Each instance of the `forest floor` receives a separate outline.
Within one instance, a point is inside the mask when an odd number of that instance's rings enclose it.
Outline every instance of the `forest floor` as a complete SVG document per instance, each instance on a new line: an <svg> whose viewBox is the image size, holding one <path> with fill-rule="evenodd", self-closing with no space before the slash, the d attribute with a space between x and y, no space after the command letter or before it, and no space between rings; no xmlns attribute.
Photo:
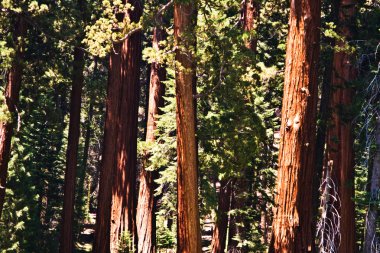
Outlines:
<svg viewBox="0 0 380 253"><path fill-rule="evenodd" d="M79 253L91 252L92 248L92 244L94 237L96 217L96 213L90 213L89 218L86 222L86 223L82 225L82 228L81 233L76 244L76 252ZM209 252L209 248L212 240L212 233L214 224L212 220L210 219L206 219L204 225L203 223L202 244L202 252ZM165 250L163 251L159 251L162 252L172 252L169 250Z"/></svg>
<svg viewBox="0 0 380 253"><path fill-rule="evenodd" d="M91 213L90 212L88 221L84 224L83 224L81 233L79 236L78 241L76 245L78 253L91 252L92 248L92 244L95 230L96 214L95 213Z"/></svg>

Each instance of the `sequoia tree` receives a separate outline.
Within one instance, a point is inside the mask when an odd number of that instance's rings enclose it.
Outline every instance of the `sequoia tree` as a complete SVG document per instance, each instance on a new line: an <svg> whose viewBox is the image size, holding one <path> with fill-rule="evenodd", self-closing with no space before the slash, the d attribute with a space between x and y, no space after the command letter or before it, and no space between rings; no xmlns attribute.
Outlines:
<svg viewBox="0 0 380 253"><path fill-rule="evenodd" d="M186 2L175 2L174 7L174 32L176 48L175 60L176 60L175 78L176 86L176 102L177 106L176 110L177 132L177 202L178 223L177 232L177 251L187 253L201 252L201 246L200 225L198 207L197 144L195 134L195 113L196 107L194 99L196 77L195 66L195 48L196 44L195 31L197 7L195 2L184 1Z"/></svg>
<svg viewBox="0 0 380 253"><path fill-rule="evenodd" d="M328 171L327 175L331 175L331 178L337 188L339 201L335 202L336 204L335 209L339 212L340 220L340 232L336 234L335 244L341 253L346 253L355 252L355 223L354 219L355 215L353 198L354 196L354 165L352 120L350 110L352 103L353 95L353 91L350 83L356 78L357 72L352 59L352 53L349 53L348 42L352 37L352 28L356 2L351 0L341 0L339 6L338 34L343 37L336 42L336 45L342 49L335 52L333 62L332 89L330 100L330 107L332 111L331 117L327 131L326 148L326 168Z"/></svg>
<svg viewBox="0 0 380 253"><path fill-rule="evenodd" d="M106 253L110 252L110 234L111 212L112 189L113 181L113 176L116 164L116 145L115 145L119 130L118 121L121 87L121 55L114 52L110 54L109 72L106 105L106 111L102 157L100 172L98 202L96 221L95 234L93 249L93 253ZM121 48L121 44L115 44L114 48L116 52L120 52Z"/></svg>
<svg viewBox="0 0 380 253"><path fill-rule="evenodd" d="M155 237L156 223L155 215L156 209L156 201L154 195L155 184L154 181L158 175L158 171L149 171L142 168L139 176L140 180L137 213L136 222L137 220L138 244L138 252L145 253L150 253L155 252L156 245L156 235ZM153 62L151 65L150 76L149 95L147 121L146 140L147 143L153 143L156 138L155 136L157 116L160 112L159 108L163 106L164 85L162 81L165 79L166 73L165 68L160 62ZM161 27L155 26L153 34L153 41L152 45L155 50L160 50L160 43L164 38L164 32ZM149 155L147 153L145 159L148 159Z"/></svg>
<svg viewBox="0 0 380 253"><path fill-rule="evenodd" d="M116 144L117 148L116 153L116 170L114 174L112 190L111 225L111 252L117 252L120 238L121 235L128 237L131 243L130 247L134 248L137 241L136 220L136 208L137 204L136 191L137 139L137 131L139 96L140 66L142 54L141 39L142 35L140 31L135 31L122 42L120 54L121 54L121 79L122 85L121 89L118 120L119 128ZM133 6L133 10L128 11L125 15L129 16L130 21L135 23L139 22L142 12L142 3L138 0L130 0L127 2Z"/></svg>
<svg viewBox="0 0 380 253"><path fill-rule="evenodd" d="M120 236L127 236L133 243L137 240L136 229L136 193L135 195L136 181L137 143L137 128L139 85L141 54L141 33L138 29L128 34L122 40L114 43L114 49L110 57L110 68L107 99L107 111L105 129L103 157L100 180L97 220L94 249L94 252L118 252ZM142 11L141 1L131 0L127 2L134 7L126 13L119 13L123 15L128 15L131 22L137 23L141 17Z"/></svg>
<svg viewBox="0 0 380 253"><path fill-rule="evenodd" d="M12 29L13 43L13 47L15 52L11 67L6 73L5 100L6 110L9 117L4 121L0 122L0 219L3 208L5 196L7 173L8 175L8 164L10 157L12 135L13 137L14 128L17 124L17 119L16 115L18 112L17 105L19 101L19 97L22 79L23 63L22 65L24 49L24 37L26 33L26 26L24 18L20 15L15 15L13 22L12 20L13 25Z"/></svg>
<svg viewBox="0 0 380 253"><path fill-rule="evenodd" d="M311 229L312 225L312 186L315 161L315 139L318 91L317 86L317 67L319 59L319 48L320 0L296 0L291 2L290 16L286 55L284 89L281 120L279 160L278 168L276 207L274 214L272 230L273 231L270 248L270 252L307 252L312 250L314 242L314 233Z"/></svg>

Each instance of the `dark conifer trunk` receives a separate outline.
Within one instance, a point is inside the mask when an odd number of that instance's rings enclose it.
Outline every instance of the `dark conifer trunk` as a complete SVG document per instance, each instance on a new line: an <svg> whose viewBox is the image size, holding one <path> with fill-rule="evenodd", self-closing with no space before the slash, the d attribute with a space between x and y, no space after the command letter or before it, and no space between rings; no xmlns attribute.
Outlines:
<svg viewBox="0 0 380 253"><path fill-rule="evenodd" d="M321 86L321 95L318 118L320 123L317 127L316 152L316 166L314 179L313 184L313 214L314 218L313 223L313 229L316 230L316 226L318 219L320 203L320 190L321 182L323 175L323 167L326 139L326 134L329 117L329 106L331 89L331 85L333 69L333 61L335 41L334 38L326 38L326 43L331 47L326 49L326 59L324 64L323 79ZM331 3L331 10L329 14L329 21L335 23L337 20L338 10L339 4L339 0L333 0Z"/></svg>
<svg viewBox="0 0 380 253"><path fill-rule="evenodd" d="M8 163L10 158L11 144L14 128L17 124L17 119L16 114L18 113L17 106L19 99L22 77L22 63L23 57L24 37L26 33L26 26L22 16L16 16L13 26L13 40L15 53L11 68L7 71L7 77L5 89L5 101L8 112L11 114L11 118L4 122L0 122L0 219L2 212L5 198L6 182L8 170Z"/></svg>
<svg viewBox="0 0 380 253"><path fill-rule="evenodd" d="M228 247L227 245L228 252L237 250L237 246L238 244L236 240L234 240L234 237L237 233L236 220L236 216L230 215L229 215L228 234L227 243L228 241ZM231 196L231 200L230 209L236 209L236 192L235 187L232 187Z"/></svg>
<svg viewBox="0 0 380 253"><path fill-rule="evenodd" d="M156 252L156 235L155 237L156 229L156 220L155 216L156 208L156 201L154 195L155 184L154 181L158 175L158 171L148 171L142 168L140 175L139 196L138 201L136 222L137 220L138 244L138 253L151 253ZM165 68L161 64L154 62L151 65L150 81L148 107L146 138L146 142L155 142L155 136L157 116L160 112L159 108L163 106L164 85L162 82L166 77ZM154 29L153 40L153 46L157 51L160 48L159 44L164 38L164 31L157 27ZM149 156L147 153L145 159L147 160Z"/></svg>
<svg viewBox="0 0 380 253"><path fill-rule="evenodd" d="M310 252L314 247L314 231L312 231L312 186L315 166L316 122L318 92L317 85L317 67L319 59L319 50L320 0L293 0L291 4L289 30L287 45L284 89L281 128L281 135L279 155L279 165L277 183L276 209L274 214L270 252Z"/></svg>
<svg viewBox="0 0 380 253"><path fill-rule="evenodd" d="M231 203L231 197L233 185L233 180L223 181L222 180L219 191L218 210L218 214L216 224L213 232L213 236L211 250L212 253L223 253L226 247L227 238L228 222L228 213L230 209Z"/></svg>
<svg viewBox="0 0 380 253"><path fill-rule="evenodd" d="M177 131L177 161L178 165L177 170L177 197L178 201L177 206L178 211L177 244L177 252L192 253L201 252L201 244L198 197L197 148L195 134L195 110L196 105L193 96L196 78L195 71L195 61L194 57L196 42L195 34L196 16L196 4L193 2L189 3L175 2L174 9L174 32L176 47L176 97L177 107L176 111Z"/></svg>
<svg viewBox="0 0 380 253"><path fill-rule="evenodd" d="M70 102L70 117L69 130L68 143L66 157L66 165L64 189L64 197L63 210L62 225L60 247L60 253L66 253L73 252L73 228L74 208L75 194L76 174L78 158L78 148L80 132L80 122L81 102L82 90L84 78L83 74L84 68L84 52L80 49L76 47L74 51L73 74L71 95Z"/></svg>
<svg viewBox="0 0 380 253"><path fill-rule="evenodd" d="M93 118L94 112L94 99L95 98L91 97L89 103L88 117L85 123L84 143L83 152L83 156L79 167L78 176L78 190L76 202L76 215L78 220L77 223L84 218L84 214L89 212L88 206L87 204L84 210L83 207L85 205L84 200L85 183L87 174L87 165L90 148L90 142L92 133L92 129L91 124ZM87 189L90 189L91 185L87 185ZM90 184L90 180L86 181ZM86 202L89 203L89 198Z"/></svg>
<svg viewBox="0 0 380 253"><path fill-rule="evenodd" d="M354 80L357 76L357 72L350 53L343 51L339 51L334 53L333 65L332 90L330 100L330 107L332 111L331 120L327 131L326 150L326 167L337 189L339 199L336 203L335 209L338 210L340 217L340 232L335 241L337 247L340 253L347 253L356 252L355 245L355 215L353 198L354 196L354 166L353 137L352 120L349 109L352 104L353 92L349 82ZM352 38L352 32L351 27L353 23L352 20L355 14L356 1L340 0L339 12L338 33L343 36L345 41L337 41L337 46L342 47Z"/></svg>

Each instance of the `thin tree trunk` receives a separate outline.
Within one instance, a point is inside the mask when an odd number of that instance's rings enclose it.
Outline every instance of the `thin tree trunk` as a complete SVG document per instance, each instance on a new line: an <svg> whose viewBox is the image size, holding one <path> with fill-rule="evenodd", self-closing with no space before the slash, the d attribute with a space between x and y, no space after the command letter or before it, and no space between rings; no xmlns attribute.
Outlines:
<svg viewBox="0 0 380 253"><path fill-rule="evenodd" d="M378 215L377 200L378 202L378 191L380 187L380 117L377 118L376 133L376 153L374 159L371 178L370 191L370 202L366 218L366 228L364 242L364 253L369 253L376 252L376 246L377 241L376 230L376 222Z"/></svg>
<svg viewBox="0 0 380 253"><path fill-rule="evenodd" d="M348 109L352 105L353 91L349 86L349 82L355 79L357 74L355 67L351 60L352 55L344 51L335 52L333 63L332 92L330 100L330 106L332 110L332 116L330 126L327 131L326 152L326 161L330 170L331 177L337 188L340 201L340 206L337 202L336 210L338 210L340 217L340 231L335 241L339 252L344 253L356 252L355 245L355 215L353 198L354 196L354 165L353 142L353 132L351 120ZM339 17L338 30L339 34L345 37L345 41L349 41L352 36L352 32L350 28L352 19L355 14L355 6L356 2L353 1L341 0L339 8ZM346 43L340 40L336 43L341 48Z"/></svg>
<svg viewBox="0 0 380 253"><path fill-rule="evenodd" d="M232 180L227 181L225 180L221 182L219 191L218 210L218 214L216 224L213 233L213 237L211 247L211 253L222 253L225 251L227 238L228 222L228 213L230 209L231 203L231 196L233 185Z"/></svg>
<svg viewBox="0 0 380 253"><path fill-rule="evenodd" d="M76 174L78 158L78 150L80 131L80 122L81 100L82 90L84 78L83 74L84 68L84 52L77 47L74 50L73 74L70 107L70 115L69 130L68 143L66 157L65 184L64 182L64 197L63 210L62 225L60 247L60 253L66 253L73 252L73 224L74 208L75 194Z"/></svg>
<svg viewBox="0 0 380 253"><path fill-rule="evenodd" d="M237 240L234 240L234 237L237 233L236 216L230 214L229 217L228 235L227 242L228 242L227 247L227 251L229 252L231 251L233 252L238 249L237 248L238 243ZM236 209L236 187L232 187L231 198L230 203L231 201L230 208L231 210Z"/></svg>
<svg viewBox="0 0 380 253"><path fill-rule="evenodd" d="M157 177L158 173L157 171L148 171L142 168L140 175L140 185L136 219L137 223L138 241L138 253L151 253L156 252L156 235L155 237L156 229L156 219L155 215L156 209L156 201L154 195L154 191L155 185L154 181ZM160 112L159 108L163 106L164 85L162 82L165 78L166 74L165 68L158 63L153 62L151 66L148 109L147 122L146 142L155 142L155 136L157 116ZM157 50L159 50L159 44L164 38L164 31L157 27L154 29L153 40L153 47ZM148 159L149 155L148 153L145 159Z"/></svg>
<svg viewBox="0 0 380 253"><path fill-rule="evenodd" d="M317 127L316 148L316 166L314 179L313 184L313 214L314 218L313 225L313 230L316 231L319 214L320 200L320 190L321 182L323 175L323 167L326 139L326 134L329 117L329 105L330 101L331 85L333 69L333 60L335 41L333 38L326 38L326 43L332 48L328 49L327 48L325 66L323 74L323 78L321 92L321 96L319 110L319 119L320 123ZM329 15L329 21L336 22L338 13L339 0L333 0L331 4L331 11Z"/></svg>
<svg viewBox="0 0 380 253"><path fill-rule="evenodd" d="M258 1L259 0L244 0L243 7L243 15L242 17L243 21L243 25L244 31L248 32L250 34L249 39L245 41L245 46L252 51L256 53L257 51L257 37L255 33L256 27L259 20L259 13L260 5Z"/></svg>
<svg viewBox="0 0 380 253"><path fill-rule="evenodd" d="M85 184L87 173L87 168L88 158L90 147L90 143L92 131L91 124L93 116L94 110L94 99L95 98L91 97L89 102L89 106L88 117L85 123L84 146L83 151L83 155L81 163L79 167L78 176L79 180L78 185L78 192L76 202L77 216L76 214L78 220L75 222L79 223L84 218L85 214L88 214L89 212L88 206L89 200L87 200L87 203L84 203L83 198L84 198ZM88 183L91 183L91 180L87 180ZM83 205L85 207L83 210Z"/></svg>
<svg viewBox="0 0 380 253"><path fill-rule="evenodd" d="M4 122L0 122L0 220L2 212L5 198L6 182L8 172L8 163L10 158L11 146L11 141L13 134L13 129L16 125L17 121L15 115L17 112L17 103L18 105L22 78L22 70L23 68L22 63L23 57L24 37L26 33L26 26L22 17L18 16L14 22L13 33L14 48L16 52L10 69L7 74L7 82L5 88L5 101L8 112L11 114L11 118Z"/></svg>
<svg viewBox="0 0 380 253"><path fill-rule="evenodd" d="M320 0L292 0L291 4L289 29L287 44L284 91L281 126L281 135L279 155L279 165L277 183L276 209L274 214L271 244L269 252L311 252L314 244L314 231L311 230L313 209L312 204L312 186L315 164L316 124L317 102L318 97L317 68L319 57Z"/></svg>
<svg viewBox="0 0 380 253"><path fill-rule="evenodd" d="M193 98L196 77L195 72L195 61L194 57L196 42L195 34L196 16L196 3L183 3L175 2L174 9L174 31L176 47L176 97L177 107L176 111L177 131L177 192L178 204L177 252L190 253L201 252L201 242L198 200L198 188L197 151L195 133L195 102Z"/></svg>
<svg viewBox="0 0 380 253"><path fill-rule="evenodd" d="M86 203L83 202L87 173L87 167L89 154L90 146L92 131L91 123L92 123L94 113L94 109L95 97L90 94L89 103L88 116L85 123L84 146L83 151L83 155L80 167L79 166L78 176L79 180L78 187L78 191L76 203L77 207L77 219L83 219L85 214L90 212L88 207L90 202L89 197ZM98 61L95 57L94 64L94 68L93 75L96 75L98 71ZM91 179L87 179L87 184L91 184ZM91 189L91 186L87 185L87 189ZM85 208L83 209L84 204ZM88 193L85 194L88 195Z"/></svg>

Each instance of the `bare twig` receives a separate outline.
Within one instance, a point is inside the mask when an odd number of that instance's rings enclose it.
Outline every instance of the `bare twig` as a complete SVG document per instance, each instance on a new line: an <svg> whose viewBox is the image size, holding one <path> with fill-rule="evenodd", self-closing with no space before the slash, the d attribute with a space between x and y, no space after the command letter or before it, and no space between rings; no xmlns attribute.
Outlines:
<svg viewBox="0 0 380 253"><path fill-rule="evenodd" d="M156 17L160 15L164 12L172 5L174 1L172 0L170 0L167 4L163 5L158 11L155 16L156 16Z"/></svg>
<svg viewBox="0 0 380 253"><path fill-rule="evenodd" d="M142 30L142 29L143 28L140 27L136 28L128 32L124 37L120 39L114 40L111 39L112 42L115 43L120 43L124 41L134 34L135 33Z"/></svg>

